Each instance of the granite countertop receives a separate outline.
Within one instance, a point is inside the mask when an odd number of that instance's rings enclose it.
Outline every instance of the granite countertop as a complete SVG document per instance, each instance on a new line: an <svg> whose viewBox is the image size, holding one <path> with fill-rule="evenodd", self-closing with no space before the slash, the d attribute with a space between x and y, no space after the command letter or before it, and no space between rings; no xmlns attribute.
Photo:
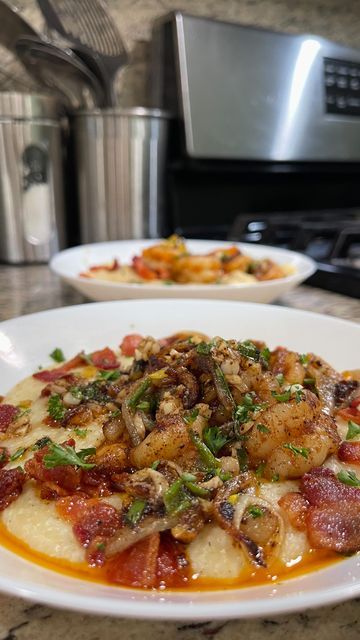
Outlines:
<svg viewBox="0 0 360 640"><path fill-rule="evenodd" d="M75 640L149 640L155 638L162 640L193 640L198 639L239 640L245 637L249 640L260 640L265 639L281 640L286 637L296 640L356 640L360 637L360 599L336 605L284 616L277 616L254 620L190 623L151 622L112 618L62 611L16 598L0 595L0 640L62 640L67 633ZM65 285L44 266L12 267L0 266L0 321L25 314L71 304L80 304L86 301L84 297ZM360 301L306 286L302 286L280 298L276 303L295 308L308 310L360 322Z"/></svg>

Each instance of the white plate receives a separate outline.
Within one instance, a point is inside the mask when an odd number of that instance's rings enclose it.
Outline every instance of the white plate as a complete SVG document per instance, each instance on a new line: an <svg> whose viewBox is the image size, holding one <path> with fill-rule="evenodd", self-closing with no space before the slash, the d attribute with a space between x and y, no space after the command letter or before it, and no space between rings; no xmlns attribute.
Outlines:
<svg viewBox="0 0 360 640"><path fill-rule="evenodd" d="M48 365L50 353L54 347L61 347L68 358L83 348L88 351L108 345L115 347L126 333L135 332L163 336L182 329L191 329L225 337L264 339L273 347L280 344L301 351L316 351L338 369L359 367L359 355L360 325L320 315L270 306L219 301L173 300L115 302L69 307L18 318L0 324L0 365L1 393L5 392L18 381L35 370L39 364ZM209 592L148 592L101 585L64 576L30 563L0 547L0 590L9 593L55 606L94 613L140 618L202 620L207 619L254 617L288 612L340 601L360 594L360 556L353 556L325 569L279 583L234 590Z"/></svg>
<svg viewBox="0 0 360 640"><path fill-rule="evenodd" d="M90 299L98 301L140 298L198 298L237 300L268 303L290 290L312 275L316 269L316 263L310 258L299 253L262 245L200 240L188 240L187 245L191 253L204 254L215 249L237 245L244 253L256 259L269 258L280 265L288 264L295 268L294 275L270 281L229 285L193 285L135 284L115 283L93 279L82 278L78 275L96 264L111 262L116 257L123 264L130 264L133 257L139 255L144 248L155 244L157 240L133 240L90 244L80 246L60 252L50 262L51 269L72 286Z"/></svg>

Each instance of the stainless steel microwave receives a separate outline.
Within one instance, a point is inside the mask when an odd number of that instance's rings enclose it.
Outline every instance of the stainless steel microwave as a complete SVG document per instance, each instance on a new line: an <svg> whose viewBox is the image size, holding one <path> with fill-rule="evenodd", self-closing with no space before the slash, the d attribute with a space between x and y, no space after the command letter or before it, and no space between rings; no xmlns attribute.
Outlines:
<svg viewBox="0 0 360 640"><path fill-rule="evenodd" d="M153 35L153 101L156 106L176 110L183 124L185 145L188 156L195 158L215 159L294 162L360 162L360 50L345 47L315 35L296 35L274 32L175 12L155 24Z"/></svg>

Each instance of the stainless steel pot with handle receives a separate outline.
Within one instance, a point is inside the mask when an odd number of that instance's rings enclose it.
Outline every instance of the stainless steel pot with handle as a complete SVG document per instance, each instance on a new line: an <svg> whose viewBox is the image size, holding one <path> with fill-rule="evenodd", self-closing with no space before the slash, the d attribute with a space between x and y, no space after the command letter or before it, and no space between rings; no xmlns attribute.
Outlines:
<svg viewBox="0 0 360 640"><path fill-rule="evenodd" d="M58 117L57 102L50 97L36 94L0 93L0 260L10 263L45 262L57 251L64 246L65 236L62 159L60 123Z"/></svg>
<svg viewBox="0 0 360 640"><path fill-rule="evenodd" d="M138 107L127 109L111 109L83 112L74 115L73 121L76 151L81 237L83 243L147 237L154 238L159 236L164 213L164 176L168 137L169 113L160 110Z"/></svg>

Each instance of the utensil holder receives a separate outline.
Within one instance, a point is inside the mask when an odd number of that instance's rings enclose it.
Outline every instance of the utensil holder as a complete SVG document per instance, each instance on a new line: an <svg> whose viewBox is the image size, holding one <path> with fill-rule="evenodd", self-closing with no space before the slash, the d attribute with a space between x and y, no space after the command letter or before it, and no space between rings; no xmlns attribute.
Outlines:
<svg viewBox="0 0 360 640"><path fill-rule="evenodd" d="M61 127L57 102L51 97L38 94L0 93L0 260L11 264L45 262L65 244L65 232Z"/></svg>
<svg viewBox="0 0 360 640"><path fill-rule="evenodd" d="M149 237L156 238L161 234L161 227L164 214L164 200L165 182L164 177L170 115L163 110L139 108L127 109L110 109L75 113L72 120L75 141L80 222L80 233L82 243Z"/></svg>

